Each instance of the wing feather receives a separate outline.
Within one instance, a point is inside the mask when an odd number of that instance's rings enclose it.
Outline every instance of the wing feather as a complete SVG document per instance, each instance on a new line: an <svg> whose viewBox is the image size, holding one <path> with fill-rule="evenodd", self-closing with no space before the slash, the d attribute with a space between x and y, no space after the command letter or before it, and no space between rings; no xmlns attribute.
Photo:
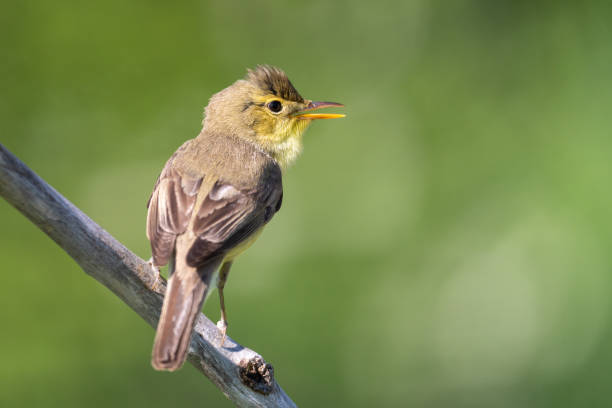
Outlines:
<svg viewBox="0 0 612 408"><path fill-rule="evenodd" d="M219 180L214 184L198 210L193 227L194 233L197 238L187 254L187 263L192 266L200 265L210 258L228 250L239 244L269 221L274 213L280 208L279 203L282 197L282 184L280 170L276 165L266 175L262 181L257 187L250 189L239 189L227 182Z"/></svg>
<svg viewBox="0 0 612 408"><path fill-rule="evenodd" d="M148 204L147 235L150 241L155 265L160 266L166 265L174 250L177 236L183 234L189 227L196 238L187 254L187 263L191 266L200 266L212 257L222 254L239 244L269 221L274 213L279 210L282 199L282 178L280 169L276 163L271 163L263 170L256 185L249 188L241 187L223 178L219 178L208 191L200 193L207 195L198 201L198 195L205 176L191 177L178 171L173 167L171 158L158 179ZM194 209L196 202L200 203L198 208Z"/></svg>
<svg viewBox="0 0 612 408"><path fill-rule="evenodd" d="M147 236L151 243L154 263L158 266L166 265L172 253L177 235L184 233L189 223L198 192L202 182L203 178L192 178L183 176L171 168L166 168L160 175L148 204L147 229Z"/></svg>

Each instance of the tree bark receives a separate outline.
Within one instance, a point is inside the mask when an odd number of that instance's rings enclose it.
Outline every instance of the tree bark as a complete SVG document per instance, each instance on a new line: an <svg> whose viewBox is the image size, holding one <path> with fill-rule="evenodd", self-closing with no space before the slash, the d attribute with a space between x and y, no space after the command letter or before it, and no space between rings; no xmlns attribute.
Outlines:
<svg viewBox="0 0 612 408"><path fill-rule="evenodd" d="M167 283L148 263L130 251L38 176L0 143L0 195L41 229L75 260L84 271L109 289L155 329L157 325ZM274 380L273 369L257 353L234 342L231 338L227 337L223 347L219 347L221 336L215 324L201 313L196 322L187 359L205 375L231 400L239 407L296 407L293 402Z"/></svg>

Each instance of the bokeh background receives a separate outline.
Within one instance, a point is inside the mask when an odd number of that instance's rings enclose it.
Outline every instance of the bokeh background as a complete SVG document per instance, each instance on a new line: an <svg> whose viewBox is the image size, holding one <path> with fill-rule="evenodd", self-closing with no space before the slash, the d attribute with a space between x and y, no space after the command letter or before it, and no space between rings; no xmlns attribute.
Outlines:
<svg viewBox="0 0 612 408"><path fill-rule="evenodd" d="M146 201L164 161L185 140L199 133L202 111L210 95L243 76L246 68L263 62L283 67L304 97L345 102L347 119L315 123L306 135L304 155L285 175L284 206L255 246L236 262L226 289L231 337L259 352L275 366L278 381L300 406L537 407L600 407L612 405L612 251L611 134L612 124L612 9L603 2L523 1L255 1L82 1L3 1L0 17L0 141L64 195L145 260L151 255L144 231ZM231 406L230 402L190 365L175 374L154 372L149 362L154 331L106 289L85 274L57 246L4 201L0 199L0 248L2 275L0 303L0 406L97 407ZM211 296L204 313L218 320L217 295Z"/></svg>

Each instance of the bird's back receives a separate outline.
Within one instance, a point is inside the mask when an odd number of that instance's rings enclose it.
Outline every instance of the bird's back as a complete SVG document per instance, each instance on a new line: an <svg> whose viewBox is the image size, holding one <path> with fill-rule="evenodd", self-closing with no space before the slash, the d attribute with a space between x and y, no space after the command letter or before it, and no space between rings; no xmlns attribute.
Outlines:
<svg viewBox="0 0 612 408"><path fill-rule="evenodd" d="M260 178L267 176L269 172L278 170L280 175L280 169L276 163L270 156L259 149L254 144L236 136L221 135L211 132L203 131L196 138L188 141L175 152L176 160L170 159L169 164L180 173L192 177L204 177L221 179L237 188L248 186L258 183ZM230 144L229 139L233 139Z"/></svg>

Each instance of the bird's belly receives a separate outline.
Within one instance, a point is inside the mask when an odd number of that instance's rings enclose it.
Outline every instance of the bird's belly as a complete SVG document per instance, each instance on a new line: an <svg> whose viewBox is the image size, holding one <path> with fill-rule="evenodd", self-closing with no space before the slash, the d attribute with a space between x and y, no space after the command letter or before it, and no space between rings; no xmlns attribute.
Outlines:
<svg viewBox="0 0 612 408"><path fill-rule="evenodd" d="M260 235L263 230L263 226L255 232L245 240L230 250L226 255L224 259L224 262L233 260L239 255L251 246L257 239Z"/></svg>

